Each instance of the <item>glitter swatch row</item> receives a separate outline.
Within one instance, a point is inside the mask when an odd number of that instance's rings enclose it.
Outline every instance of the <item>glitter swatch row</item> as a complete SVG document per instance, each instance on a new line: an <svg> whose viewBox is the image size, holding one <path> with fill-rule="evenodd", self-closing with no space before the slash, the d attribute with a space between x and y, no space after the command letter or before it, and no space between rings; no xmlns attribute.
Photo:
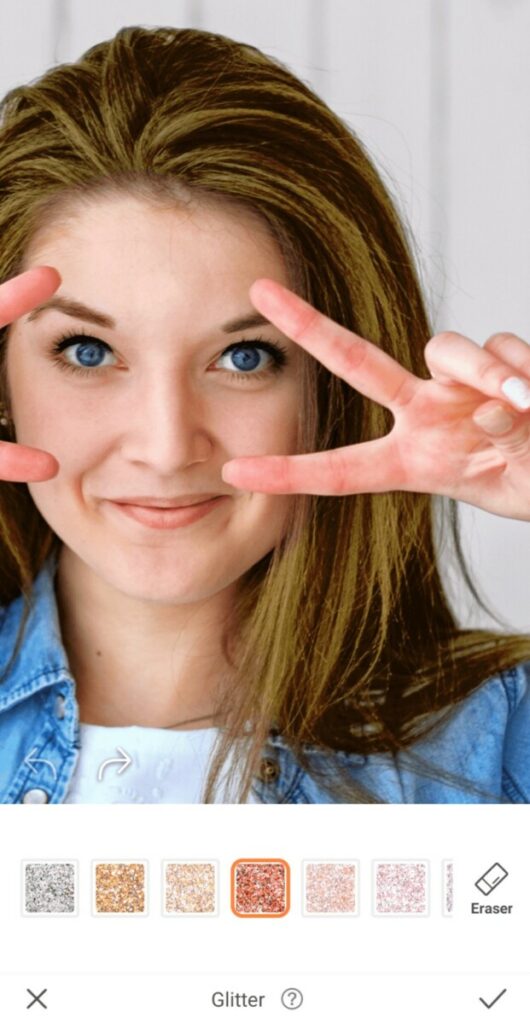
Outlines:
<svg viewBox="0 0 530 1024"><path fill-rule="evenodd" d="M291 910L291 868L284 859L248 858L236 860L230 868L230 910L239 918L283 918ZM219 873L217 861L181 860L162 862L161 913L165 916L213 916L219 914ZM302 868L302 914L312 916L359 915L359 862L355 860L303 861ZM25 916L72 916L79 912L79 874L77 861L41 861L23 861L23 886L22 911ZM373 914L377 916L426 916L429 912L429 874L427 861L373 861ZM148 864L144 861L97 862L92 863L92 913L97 916L148 915ZM453 861L444 861L442 867L442 911L449 917L453 911Z"/></svg>

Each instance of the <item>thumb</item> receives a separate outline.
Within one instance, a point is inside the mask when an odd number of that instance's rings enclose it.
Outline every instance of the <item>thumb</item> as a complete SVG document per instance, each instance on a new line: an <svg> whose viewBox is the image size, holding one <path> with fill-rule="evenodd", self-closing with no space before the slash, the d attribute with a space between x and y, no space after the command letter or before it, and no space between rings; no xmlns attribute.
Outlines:
<svg viewBox="0 0 530 1024"><path fill-rule="evenodd" d="M485 403L472 417L477 426L490 436L495 447L507 454L528 456L530 452L530 420L513 414L512 410L508 411L505 407L496 403Z"/></svg>

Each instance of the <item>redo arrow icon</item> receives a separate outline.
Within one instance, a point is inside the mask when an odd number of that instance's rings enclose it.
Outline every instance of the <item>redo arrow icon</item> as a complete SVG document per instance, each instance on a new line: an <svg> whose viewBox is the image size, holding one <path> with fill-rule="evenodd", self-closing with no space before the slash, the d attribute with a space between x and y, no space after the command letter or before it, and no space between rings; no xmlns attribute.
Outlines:
<svg viewBox="0 0 530 1024"><path fill-rule="evenodd" d="M133 763L132 759L128 753L118 746L116 749L118 757L106 759L99 767L97 777L98 782L102 782L105 770L112 765L119 765L119 767L116 774L120 775Z"/></svg>

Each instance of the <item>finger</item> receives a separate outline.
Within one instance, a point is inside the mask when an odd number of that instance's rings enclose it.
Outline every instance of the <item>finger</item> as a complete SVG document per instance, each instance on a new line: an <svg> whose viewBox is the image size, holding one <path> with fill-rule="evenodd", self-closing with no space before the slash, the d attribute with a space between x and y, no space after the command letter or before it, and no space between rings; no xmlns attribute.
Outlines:
<svg viewBox="0 0 530 1024"><path fill-rule="evenodd" d="M515 334L507 332L501 332L493 335L486 341L483 347L494 355L517 371L524 377L530 379L530 344Z"/></svg>
<svg viewBox="0 0 530 1024"><path fill-rule="evenodd" d="M42 450L10 442L0 442L0 481L19 482L38 482L53 478L59 470L59 464L53 455Z"/></svg>
<svg viewBox="0 0 530 1024"><path fill-rule="evenodd" d="M485 349L465 336L451 332L444 332L430 339L425 347L424 354L431 373L439 380L442 374L451 379L469 386L493 398L510 401L518 411L524 411L530 408L530 381L514 375L513 369L509 367L489 349Z"/></svg>
<svg viewBox="0 0 530 1024"><path fill-rule="evenodd" d="M244 457L228 461L222 467L221 473L225 482L245 490L275 494L305 494L339 496L356 493L376 493L405 488L405 481L401 469L401 461L392 454L393 442L390 434L383 438L323 452L291 456Z"/></svg>
<svg viewBox="0 0 530 1024"><path fill-rule="evenodd" d="M37 305L51 296L61 284L61 277L55 268L47 266L39 266L24 272L12 278L0 285L0 327L13 322L25 313L29 312Z"/></svg>
<svg viewBox="0 0 530 1024"><path fill-rule="evenodd" d="M512 461L518 458L528 459L530 455L530 421L514 416L511 411L495 402L488 402L481 406L473 415L473 420L487 435L496 448Z"/></svg>
<svg viewBox="0 0 530 1024"><path fill-rule="evenodd" d="M301 346L332 372L367 397L392 410L408 403L422 382L374 344L337 324L291 291L272 279L260 278L250 288L250 298L255 307L286 335Z"/></svg>

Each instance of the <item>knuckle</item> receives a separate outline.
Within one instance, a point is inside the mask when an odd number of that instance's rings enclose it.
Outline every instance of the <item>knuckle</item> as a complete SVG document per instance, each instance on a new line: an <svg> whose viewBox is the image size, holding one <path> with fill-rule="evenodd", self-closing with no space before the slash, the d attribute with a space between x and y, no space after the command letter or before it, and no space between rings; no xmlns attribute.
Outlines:
<svg viewBox="0 0 530 1024"><path fill-rule="evenodd" d="M395 393L391 399L391 405L395 408L402 408L407 406L415 395L415 381L406 377L401 380Z"/></svg>
<svg viewBox="0 0 530 1024"><path fill-rule="evenodd" d="M275 483L282 489L288 489L291 484L291 463L289 457L285 456L280 456L278 462L275 466L274 477Z"/></svg>
<svg viewBox="0 0 530 1024"><path fill-rule="evenodd" d="M332 472L334 483L334 493L340 496L348 493L348 473L347 456L345 452L336 450L329 454L329 465Z"/></svg>
<svg viewBox="0 0 530 1024"><path fill-rule="evenodd" d="M449 343L453 342L460 337L457 332L444 331L431 337L426 344L424 351L426 352L435 353Z"/></svg>
<svg viewBox="0 0 530 1024"><path fill-rule="evenodd" d="M496 332L489 337L483 346L494 350L505 341L514 339L519 341L523 340L512 332Z"/></svg>
<svg viewBox="0 0 530 1024"><path fill-rule="evenodd" d="M500 332L491 336L485 343L483 347L505 363L507 357L506 346L507 342L515 342L517 346L517 362L513 362L514 367L525 375L530 376L530 344L516 335L510 332ZM527 354L522 355L523 350L519 349L521 344L525 346ZM509 350L515 355L515 348Z"/></svg>
<svg viewBox="0 0 530 1024"><path fill-rule="evenodd" d="M527 459L530 451L530 443L527 429L507 438L502 438L496 439L496 446L500 448L504 454L517 458L521 457Z"/></svg>
<svg viewBox="0 0 530 1024"><path fill-rule="evenodd" d="M493 378L494 384L498 385L499 367L499 362L493 359L478 363L476 371L476 376L479 382L483 382L487 381L491 378Z"/></svg>
<svg viewBox="0 0 530 1024"><path fill-rule="evenodd" d="M354 337L344 338L344 336L337 335L334 340L335 345L343 356L348 369L355 370L361 366L368 353L368 345L361 337Z"/></svg>
<svg viewBox="0 0 530 1024"><path fill-rule="evenodd" d="M314 329L315 325L322 319L322 315L312 307L308 307L296 311L294 315L294 326L292 332L292 336L294 340L302 340L304 336Z"/></svg>

